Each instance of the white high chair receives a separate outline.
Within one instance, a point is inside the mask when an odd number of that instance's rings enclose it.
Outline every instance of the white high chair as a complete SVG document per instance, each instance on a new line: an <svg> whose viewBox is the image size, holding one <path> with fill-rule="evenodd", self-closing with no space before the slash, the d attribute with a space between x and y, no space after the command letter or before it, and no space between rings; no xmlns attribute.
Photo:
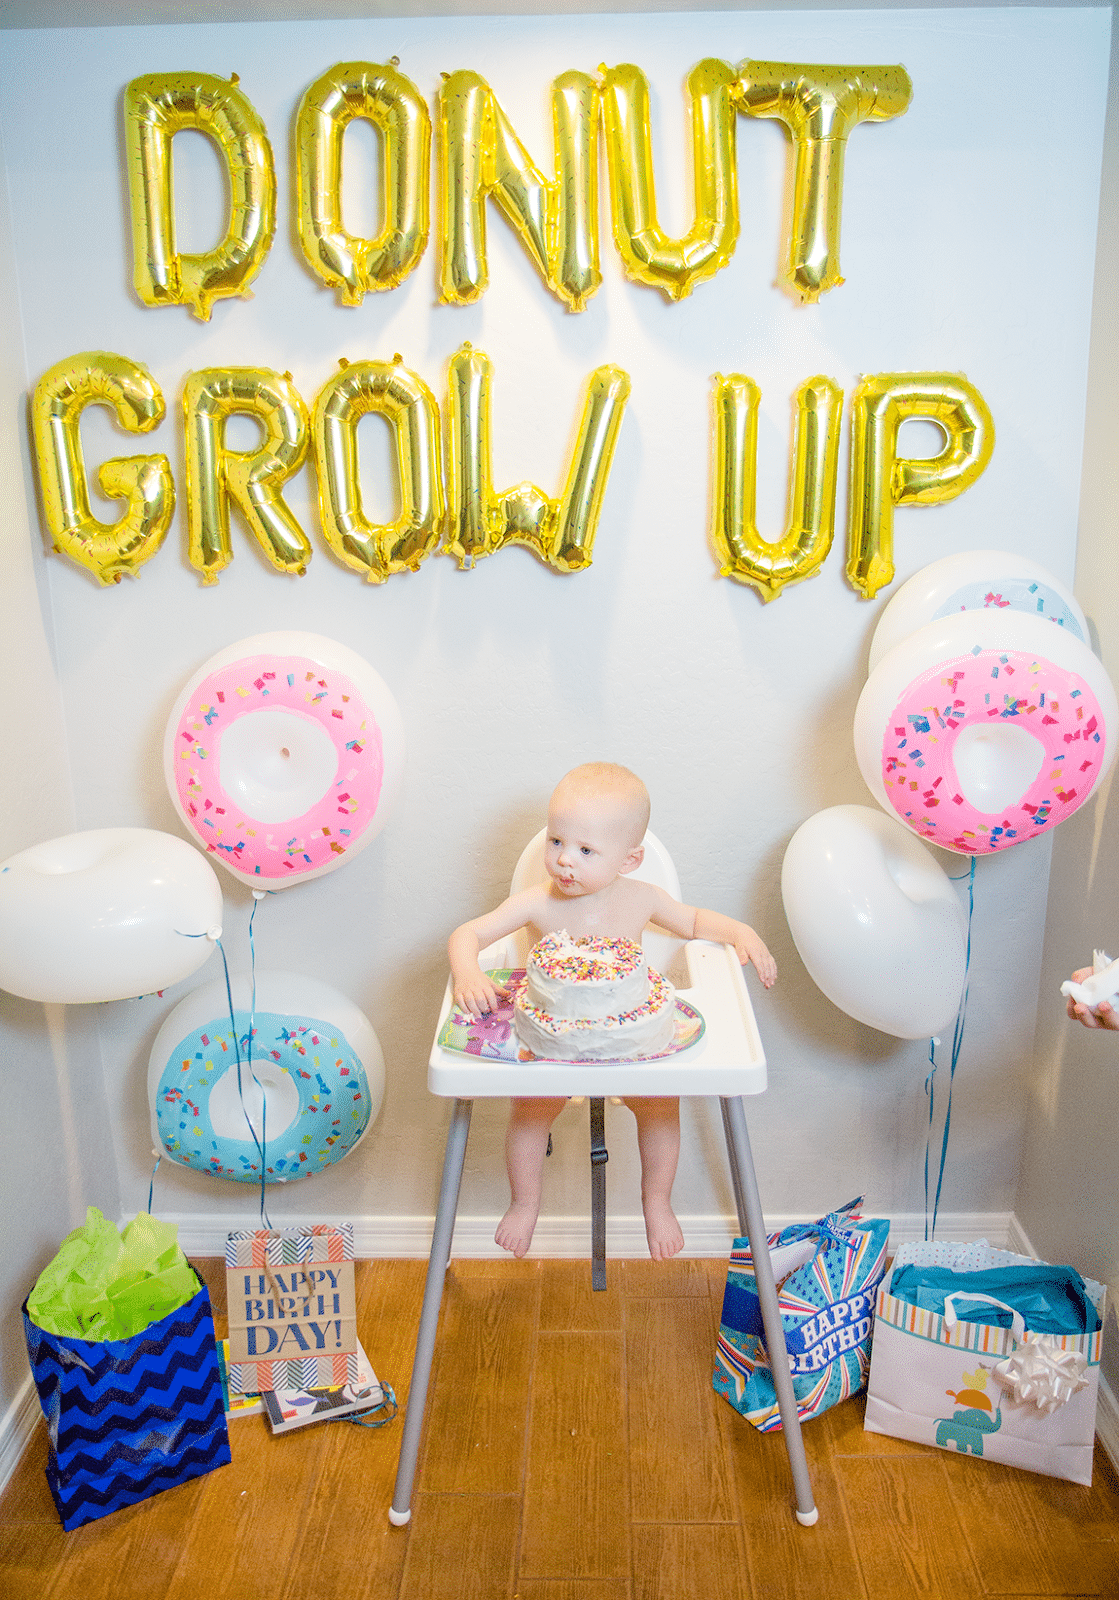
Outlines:
<svg viewBox="0 0 1119 1600"><path fill-rule="evenodd" d="M605 1097L629 1095L656 1096L719 1095L740 1231L751 1241L764 1331L794 1488L797 1520L808 1527L817 1521L775 1286L741 1095L763 1093L767 1085L766 1062L743 972L733 947L700 940L683 941L649 926L641 939L652 967L670 974L682 950L689 982L677 994L703 1016L704 1032L692 1046L656 1059L602 1063L497 1060L441 1047L438 1042L453 1005L452 986L448 981L429 1062L428 1087L434 1094L454 1099L394 1491L388 1518L397 1527L408 1523L445 1275L448 1265L474 1098L517 1096L585 1096L591 1101L592 1237L596 1276L603 1262L605 1238L602 1108ZM643 863L631 876L652 881L679 900L680 886L673 862L652 832L645 833ZM523 931L484 949L478 958L484 970L524 967L529 943ZM511 893L544 879L544 829L526 845L513 875Z"/></svg>

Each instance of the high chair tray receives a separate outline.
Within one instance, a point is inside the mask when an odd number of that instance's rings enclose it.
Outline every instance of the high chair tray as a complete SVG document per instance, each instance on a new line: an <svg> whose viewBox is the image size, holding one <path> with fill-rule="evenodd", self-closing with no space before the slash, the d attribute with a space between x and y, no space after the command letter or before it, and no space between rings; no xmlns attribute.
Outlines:
<svg viewBox="0 0 1119 1600"><path fill-rule="evenodd" d="M673 1049L655 1057L633 1060L586 1062L520 1058L509 1009L501 1008L492 1024L452 1022L456 1014L451 989L447 987L429 1062L428 1087L435 1094L463 1099L493 1096L734 1095L763 1093L767 1079L764 1054L743 972L732 947L705 941L690 941L683 947L690 984L677 990L678 1016L681 1010L694 1037L677 1036ZM482 953L481 964L487 970L512 971L509 961L501 959L505 946L497 945ZM467 1048L471 1027L486 1035L487 1053ZM498 1039L507 1024L508 1035Z"/></svg>
<svg viewBox="0 0 1119 1600"><path fill-rule="evenodd" d="M525 981L525 969L498 968L487 975L508 991L508 997L493 1011L480 1018L453 1007L438 1035L437 1045L446 1049L508 1062L534 1062L543 1058L537 1057L518 1041L514 1024L515 1000ZM695 1008L676 997L675 1035L667 1048L650 1056L623 1058L627 1060L651 1061L672 1055L695 1044L704 1031L704 1020ZM588 1066L613 1065L621 1058L598 1058L577 1063Z"/></svg>

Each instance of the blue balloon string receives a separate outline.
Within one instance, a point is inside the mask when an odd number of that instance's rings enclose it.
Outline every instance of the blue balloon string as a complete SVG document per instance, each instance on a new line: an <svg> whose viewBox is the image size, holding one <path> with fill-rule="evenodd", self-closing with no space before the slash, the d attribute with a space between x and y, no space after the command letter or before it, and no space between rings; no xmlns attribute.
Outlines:
<svg viewBox="0 0 1119 1600"><path fill-rule="evenodd" d="M265 1201L265 1145L262 1141L265 1133L265 1095L263 1087L252 1071L251 1064L251 1042L254 1020L251 1014L248 1041L248 1067L252 1080L260 1091L262 1114L261 1138L258 1137L245 1102L244 1083L242 1075L242 1061L227 957L220 936L216 941L222 957L228 1005L236 1060L238 1089L244 1117L261 1162L261 1216L263 1224L270 1229L272 1225L267 1216ZM255 974L252 989L255 1012Z"/></svg>
<svg viewBox="0 0 1119 1600"><path fill-rule="evenodd" d="M976 857L972 855L969 872L951 881L961 881L965 875L968 880L968 917L964 981L952 1038L948 1092L937 1179L930 1223L929 1208L929 1156L934 1122L936 1059L936 1038L930 1039L929 1060L931 1069L925 1080L925 1088L929 1101L929 1132L927 1137L924 1168L925 1224L925 1241L934 1237L946 1163L951 1121L953 1085L963 1040L969 989Z"/></svg>
<svg viewBox="0 0 1119 1600"><path fill-rule="evenodd" d="M238 1092L244 1117L261 1162L261 1188L260 1211L262 1221L270 1230L272 1225L266 1211L266 1129L267 1107L265 1090L252 1069L252 1052L256 1004L255 947L253 933L253 924L259 902L264 898L263 892L253 891L254 902L248 925L248 935L250 951L250 1011L245 1064L251 1078L260 1092L261 1114L261 1133L258 1137L246 1106L241 1056L228 962L220 933L213 936L222 958L227 998L237 1069ZM190 938L212 937L210 933L181 935ZM149 1190L149 1213L151 1209L152 1188ZM155 1173L153 1168L152 1187Z"/></svg>
<svg viewBox="0 0 1119 1600"><path fill-rule="evenodd" d="M253 925L260 900L255 893L248 926L248 936L250 952L250 1013L248 1043L248 1063L250 1075L256 1081L252 1068L252 1048L255 1029L256 996L255 951ZM266 1178L265 1155L267 1145L266 1126L267 1110L265 1092L261 1086L261 1188L260 1212L262 1221L267 1227L272 1228L266 1213Z"/></svg>

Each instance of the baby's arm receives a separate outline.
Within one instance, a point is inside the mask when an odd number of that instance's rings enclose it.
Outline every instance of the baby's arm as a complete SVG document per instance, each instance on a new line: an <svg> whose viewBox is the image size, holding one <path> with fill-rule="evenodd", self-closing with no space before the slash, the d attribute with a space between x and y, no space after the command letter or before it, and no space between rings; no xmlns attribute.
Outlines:
<svg viewBox="0 0 1119 1600"><path fill-rule="evenodd" d="M539 919L542 914L541 903L544 888L536 887L509 898L494 910L455 929L447 942L455 1005L477 1017L495 1009L499 998L506 996L507 990L482 972L478 960L479 951L491 943Z"/></svg>
<svg viewBox="0 0 1119 1600"><path fill-rule="evenodd" d="M694 937L732 944L741 963L752 962L766 988L772 987L776 980L777 972L775 961L764 942L750 926L712 910L696 909Z"/></svg>
<svg viewBox="0 0 1119 1600"><path fill-rule="evenodd" d="M776 963L765 944L751 927L721 913L682 905L662 890L657 889L650 917L657 924L684 938L706 939L732 945L741 963L753 962L765 987L772 987L777 977Z"/></svg>

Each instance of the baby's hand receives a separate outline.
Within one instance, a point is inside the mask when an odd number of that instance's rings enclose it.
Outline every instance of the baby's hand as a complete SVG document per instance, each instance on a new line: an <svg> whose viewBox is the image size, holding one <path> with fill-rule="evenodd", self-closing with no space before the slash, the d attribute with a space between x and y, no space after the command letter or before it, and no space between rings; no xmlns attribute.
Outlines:
<svg viewBox="0 0 1119 1600"><path fill-rule="evenodd" d="M745 925L740 925L741 931L734 939L734 946L740 962L744 965L750 962L754 965L763 984L768 989L774 985L777 975L776 963L769 950L753 929Z"/></svg>
<svg viewBox="0 0 1119 1600"><path fill-rule="evenodd" d="M454 1001L459 1010L468 1011L475 1019L497 1009L500 1000L508 998L508 991L505 986L496 983L477 967L474 971L454 978Z"/></svg>

